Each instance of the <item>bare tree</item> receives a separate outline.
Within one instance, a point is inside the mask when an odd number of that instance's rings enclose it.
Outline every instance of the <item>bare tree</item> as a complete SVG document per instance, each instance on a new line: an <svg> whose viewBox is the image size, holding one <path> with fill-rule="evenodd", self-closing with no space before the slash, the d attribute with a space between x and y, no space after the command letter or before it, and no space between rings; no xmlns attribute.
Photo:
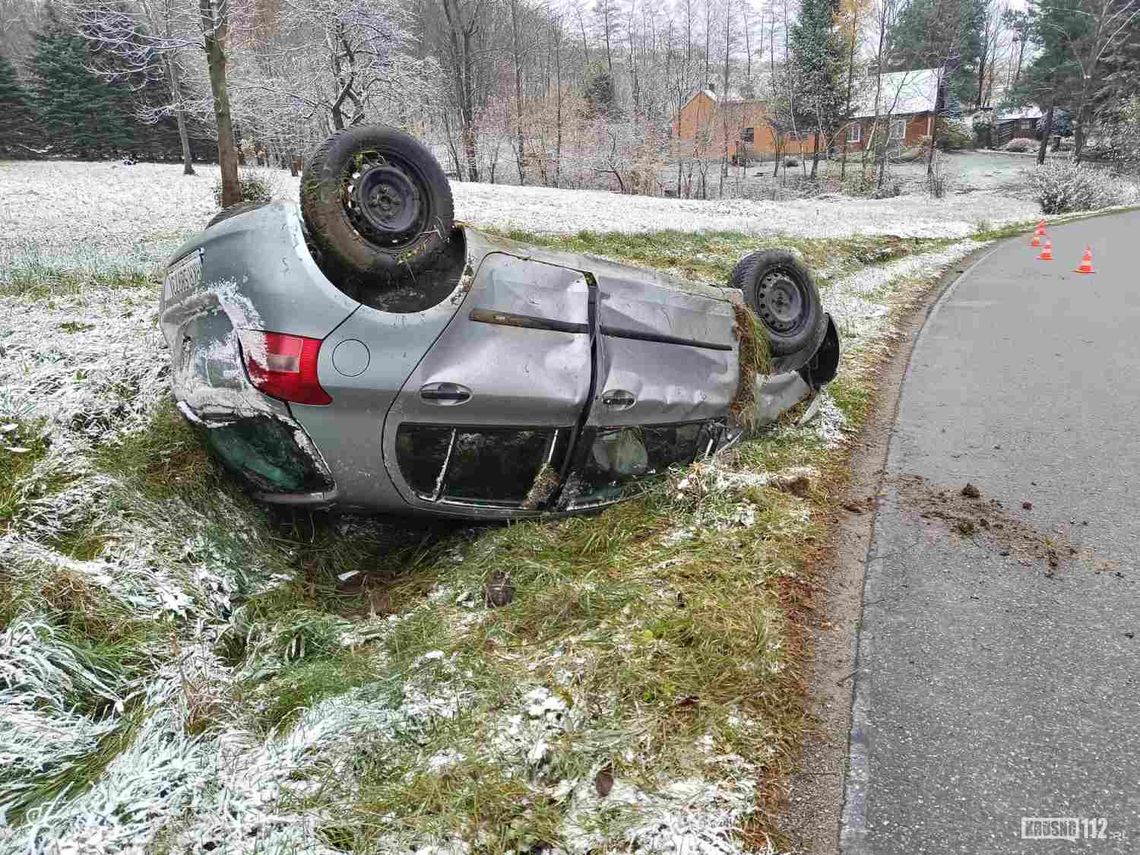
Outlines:
<svg viewBox="0 0 1140 855"><path fill-rule="evenodd" d="M480 29L480 17L483 11L485 0L440 0L447 25L448 64L451 68L455 101L461 120L463 146L469 181L479 181L479 173L477 156L475 68L477 46L476 42Z"/></svg>
<svg viewBox="0 0 1140 855"><path fill-rule="evenodd" d="M615 0L598 0L593 10L604 44L608 72L613 76L613 66L612 43L617 37L616 33L618 16Z"/></svg>
<svg viewBox="0 0 1140 855"><path fill-rule="evenodd" d="M156 105L139 99L137 113L139 120L153 124L172 114L175 118L180 142L184 174L194 175L186 116L201 104L192 105L184 83L187 54L202 47L201 34L198 30L195 9L180 0L91 0L76 7L75 14L79 33L94 45L96 51L111 54L116 59L105 74L120 79L140 81L140 89L151 79L162 78L169 92L169 103Z"/></svg>
<svg viewBox="0 0 1140 855"><path fill-rule="evenodd" d="M861 31L868 9L867 0L844 0L841 6L841 29L847 48L845 98L843 115L849 119L852 112L857 61L856 57ZM840 180L845 179L850 135L849 128L844 128L840 131L842 136L841 149Z"/></svg>

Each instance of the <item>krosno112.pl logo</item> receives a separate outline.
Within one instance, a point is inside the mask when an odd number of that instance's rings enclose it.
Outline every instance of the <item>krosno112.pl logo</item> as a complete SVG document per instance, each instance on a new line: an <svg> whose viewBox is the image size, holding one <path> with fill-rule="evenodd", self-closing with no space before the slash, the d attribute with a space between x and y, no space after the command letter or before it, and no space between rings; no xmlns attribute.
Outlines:
<svg viewBox="0 0 1140 855"><path fill-rule="evenodd" d="M1107 839L1107 819L1100 817L1089 818L1077 817L1021 817L1021 838L1040 840L1064 840L1073 842L1083 839Z"/></svg>

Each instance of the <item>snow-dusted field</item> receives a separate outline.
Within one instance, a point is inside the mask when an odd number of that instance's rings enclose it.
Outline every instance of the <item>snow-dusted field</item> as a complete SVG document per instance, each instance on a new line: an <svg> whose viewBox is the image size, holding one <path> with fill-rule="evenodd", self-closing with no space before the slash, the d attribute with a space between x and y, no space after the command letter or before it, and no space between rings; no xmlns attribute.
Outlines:
<svg viewBox="0 0 1140 855"><path fill-rule="evenodd" d="M991 226L1032 219L1039 214L1035 202L991 182L986 190L953 193L940 200L921 194L878 200L835 197L779 202L739 200L706 201L620 195L598 191L578 191L454 182L456 216L474 225L556 234L595 231L641 232L668 229L684 231L737 231L750 234L819 237L862 235L895 235L909 237L969 237L982 225ZM30 252L75 263L97 263L105 258L157 261L166 256L186 234L201 228L216 209L212 194L217 167L201 166L197 176L183 176L179 165L0 161L0 257ZM267 171L279 196L296 199L299 180L284 171Z"/></svg>

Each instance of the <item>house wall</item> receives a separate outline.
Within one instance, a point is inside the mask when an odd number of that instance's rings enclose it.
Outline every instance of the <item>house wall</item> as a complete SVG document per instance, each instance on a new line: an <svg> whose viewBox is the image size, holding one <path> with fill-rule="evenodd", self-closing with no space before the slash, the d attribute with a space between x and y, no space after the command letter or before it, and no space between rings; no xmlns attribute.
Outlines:
<svg viewBox="0 0 1140 855"><path fill-rule="evenodd" d="M718 102L701 91L683 106L673 128L674 136L687 145L689 155L699 150L702 154L713 157L722 155L727 146L730 157L737 158L745 154L750 159L758 159L763 155L773 155L777 150L777 136L768 121L761 101ZM801 140L785 139L783 149L785 153L799 152ZM811 151L813 137L809 135L803 138L804 150ZM751 128L751 140L746 139Z"/></svg>
<svg viewBox="0 0 1140 855"><path fill-rule="evenodd" d="M905 116L892 116L890 121L905 120L906 124L902 144L907 147L916 145L925 137L930 135L933 127L933 113L926 112ZM860 141L848 143L848 151L862 151L869 138L874 120L870 118L863 118L849 123L848 128L852 124L858 123L860 127ZM885 118L879 120L886 122Z"/></svg>
<svg viewBox="0 0 1140 855"><path fill-rule="evenodd" d="M704 92L699 92L694 96L682 107L677 120L674 124L674 135L679 139L687 141L695 140L703 128L707 128L715 111L715 101Z"/></svg>
<svg viewBox="0 0 1140 855"><path fill-rule="evenodd" d="M1016 137L1037 138L1036 125L1037 119L1020 119L1016 120L1007 120L995 122L993 133L993 145L996 149L1002 147L1012 139Z"/></svg>

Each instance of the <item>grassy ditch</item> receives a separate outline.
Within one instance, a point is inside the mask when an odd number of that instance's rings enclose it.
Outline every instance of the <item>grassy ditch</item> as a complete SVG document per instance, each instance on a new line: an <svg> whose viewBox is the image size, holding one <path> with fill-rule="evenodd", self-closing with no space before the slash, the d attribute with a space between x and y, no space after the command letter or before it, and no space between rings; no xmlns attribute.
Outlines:
<svg viewBox="0 0 1140 855"><path fill-rule="evenodd" d="M1 773L0 831L18 842L35 833L61 841L99 840L107 852L138 844L156 852L231 844L239 827L251 851L378 851L462 842L479 852L590 851L636 844L648 852L673 852L676 840L722 846L725 852L760 848L771 838L776 785L793 764L804 727L802 623L827 535L826 521L848 458L843 436L860 425L894 321L937 274L921 265L889 272L917 252L945 251L945 242L864 239L792 242L823 272L824 294L843 295L844 275L876 263L887 273L860 286L859 298L883 310L851 335L841 377L832 385L821 422L798 428L791 420L715 459L670 473L635 499L592 516L493 527L275 514L247 500L206 453L198 436L161 396L148 404L145 422L76 436L73 421L18 422L0 444L21 443L0 484L0 663L16 662L27 677L0 682L0 712L16 724L0 737L0 753L22 758ZM772 243L735 234L578 235L565 240L512 236L722 282L740 254ZM58 733L50 745L36 744L46 727ZM3 299L36 299L34 286ZM62 385L85 379L61 371Z"/></svg>

